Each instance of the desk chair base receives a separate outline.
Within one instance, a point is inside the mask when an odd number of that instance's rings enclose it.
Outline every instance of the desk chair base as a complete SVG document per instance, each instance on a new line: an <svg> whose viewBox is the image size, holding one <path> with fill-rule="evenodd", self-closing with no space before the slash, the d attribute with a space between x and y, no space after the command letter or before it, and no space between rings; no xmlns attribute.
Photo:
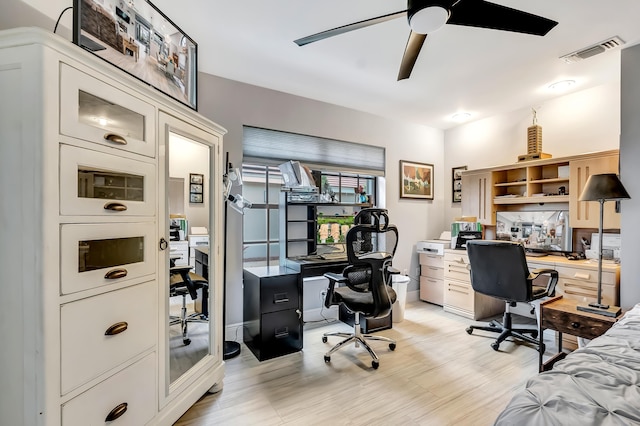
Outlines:
<svg viewBox="0 0 640 426"><path fill-rule="evenodd" d="M490 321L486 326L475 326L473 325L466 328L467 334L472 334L473 330L479 330L500 333L496 341L491 344L491 346L495 351L499 350L500 343L511 336L516 338L533 344L537 347L539 346L539 342L537 338L538 334L538 330L533 328L520 327L516 328L512 328L512 316L510 310L510 302L507 302L505 311L503 317L503 322L501 323L495 320ZM543 353L544 353L544 345L543 345L537 349Z"/></svg>
<svg viewBox="0 0 640 426"><path fill-rule="evenodd" d="M337 336L346 338L330 349L324 356L324 362L329 363L331 359L331 354L335 352L350 343L354 343L356 347L363 346L372 358L372 368L376 370L379 366L379 359L376 353L368 344L367 340L371 340L384 341L389 343L389 349L393 351L396 347L396 343L395 340L382 336L366 334L361 333L359 317L359 313L357 311L355 314L354 333L334 332L324 333L322 339L322 343L327 343L329 336Z"/></svg>
<svg viewBox="0 0 640 426"><path fill-rule="evenodd" d="M181 324L183 343L186 346L190 344L191 340L188 336L188 330L187 326L189 322L194 322L207 323L208 319L206 316L200 313L194 313L187 315L186 298L189 293L186 289L173 291L172 296L182 296L182 304L180 316L170 316L169 325Z"/></svg>

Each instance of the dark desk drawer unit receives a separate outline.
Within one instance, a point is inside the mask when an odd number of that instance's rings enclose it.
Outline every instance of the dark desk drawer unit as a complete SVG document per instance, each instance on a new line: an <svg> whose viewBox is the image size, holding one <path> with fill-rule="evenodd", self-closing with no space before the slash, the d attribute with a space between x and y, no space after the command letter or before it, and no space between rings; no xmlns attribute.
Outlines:
<svg viewBox="0 0 640 426"><path fill-rule="evenodd" d="M301 295L299 284L299 273L287 268L286 267L265 267L245 268L243 274L244 285L243 290L244 302L243 316L244 324L243 341L256 357L261 361L291 353L301 350L303 345Z"/></svg>
<svg viewBox="0 0 640 426"><path fill-rule="evenodd" d="M575 313L571 312L559 311L549 309L542 321L542 327L552 329L558 332L565 333L584 338L593 339L601 335L613 325L613 322L603 321L600 319L592 318L581 315L579 312Z"/></svg>

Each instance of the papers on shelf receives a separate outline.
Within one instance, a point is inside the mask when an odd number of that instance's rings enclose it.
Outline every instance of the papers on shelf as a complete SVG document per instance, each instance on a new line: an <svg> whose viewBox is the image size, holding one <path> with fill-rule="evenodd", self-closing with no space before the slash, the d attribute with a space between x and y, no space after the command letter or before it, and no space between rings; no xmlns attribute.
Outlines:
<svg viewBox="0 0 640 426"><path fill-rule="evenodd" d="M506 194L504 195L498 195L494 198L513 198L520 197L520 195L510 194Z"/></svg>

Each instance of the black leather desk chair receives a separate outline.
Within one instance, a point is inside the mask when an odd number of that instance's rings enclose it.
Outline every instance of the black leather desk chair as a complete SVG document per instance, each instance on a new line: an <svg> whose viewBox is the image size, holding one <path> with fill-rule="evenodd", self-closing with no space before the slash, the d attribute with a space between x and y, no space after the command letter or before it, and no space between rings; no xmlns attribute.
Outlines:
<svg viewBox="0 0 640 426"><path fill-rule="evenodd" d="M366 340L376 340L388 342L390 350L394 350L397 342L386 337L361 333L360 322L360 314L370 318L382 318L390 314L392 305L396 299L396 293L390 286L390 274L399 272L391 269L391 262L397 246L398 238L397 227L389 224L386 209L363 209L355 218L356 225L348 231L346 239L347 255L350 265L345 268L342 274L327 273L323 275L329 279L329 286L325 300L325 307L342 304L355 315L354 333L333 332L324 334L322 340L325 344L329 336L346 337L326 353L324 357L325 362L330 362L331 354L348 344L353 342L357 346L362 345L372 357L372 367L377 370L380 360Z"/></svg>
<svg viewBox="0 0 640 426"><path fill-rule="evenodd" d="M201 276L191 271L191 266L170 266L170 286L169 297L182 296L182 304L180 316L170 316L170 325L180 324L182 332L183 342L184 345L188 345L192 342L188 335L188 322L208 322L207 312L195 312L187 315L186 298L188 294L194 302L198 297L197 289L202 289L203 298L207 294L208 282Z"/></svg>
<svg viewBox="0 0 640 426"><path fill-rule="evenodd" d="M505 241L473 240L467 243L467 252L470 264L472 286L474 291L500 299L505 300L505 310L502 323L495 320L484 326L470 325L466 330L469 335L476 329L500 333L495 342L491 344L492 348L497 351L501 342L510 336L538 345L538 329L529 327L513 327L510 308L515 306L517 302L529 302L548 296L553 296L558 279L558 272L552 269L540 269L529 271L526 261L524 247L518 243ZM546 287L533 286L533 280L544 274L549 274L550 278ZM544 345L539 350L544 354Z"/></svg>

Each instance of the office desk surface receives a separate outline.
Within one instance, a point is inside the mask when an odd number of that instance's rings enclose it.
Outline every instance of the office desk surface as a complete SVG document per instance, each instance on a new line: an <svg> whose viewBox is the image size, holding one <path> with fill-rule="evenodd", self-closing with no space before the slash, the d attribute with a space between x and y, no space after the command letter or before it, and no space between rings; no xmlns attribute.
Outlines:
<svg viewBox="0 0 640 426"><path fill-rule="evenodd" d="M585 269L598 270L598 264L597 260L591 260L587 259L579 260L570 260L563 256L549 255L548 256L534 257L527 257L527 262L529 263L542 264L552 266L564 266ZM617 264L604 261L602 265L603 270L615 272L620 269L620 264Z"/></svg>
<svg viewBox="0 0 640 426"><path fill-rule="evenodd" d="M195 247L194 247L196 251L198 251L208 256L209 252L209 246L197 246Z"/></svg>
<svg viewBox="0 0 640 426"><path fill-rule="evenodd" d="M298 274L299 272L284 266L274 266L266 266L248 267L243 269L250 273L259 278L270 277L281 276L285 275Z"/></svg>

